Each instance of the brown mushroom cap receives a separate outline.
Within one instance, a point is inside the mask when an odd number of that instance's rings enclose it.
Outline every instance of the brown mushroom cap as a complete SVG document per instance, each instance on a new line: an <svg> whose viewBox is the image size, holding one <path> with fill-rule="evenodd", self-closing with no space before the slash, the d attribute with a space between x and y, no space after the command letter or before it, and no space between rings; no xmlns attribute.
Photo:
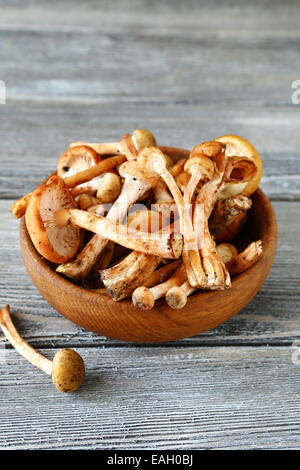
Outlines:
<svg viewBox="0 0 300 470"><path fill-rule="evenodd" d="M254 178L248 182L238 183L226 183L225 187L221 195L222 198L225 198L239 194L243 192L248 196L252 195L258 187L262 176L262 172L263 168L262 161L259 154L252 144L244 138L234 135L226 135L215 139L218 141L226 144L226 156L242 156L247 157L254 161L254 162L257 167L257 172Z"/></svg>
<svg viewBox="0 0 300 470"><path fill-rule="evenodd" d="M73 392L78 389L84 380L85 370L84 362L79 354L73 350L69 349L62 349L56 353L53 360L52 371L51 375L53 383L58 390L65 393L69 393Z"/></svg>
<svg viewBox="0 0 300 470"><path fill-rule="evenodd" d="M208 157L203 154L202 155L198 154L197 156L192 157L187 160L184 167L184 171L189 173L191 176L194 171L201 169L203 176L209 179L211 179L214 173L214 164L212 160Z"/></svg>
<svg viewBox="0 0 300 470"><path fill-rule="evenodd" d="M148 182L153 188L157 183L159 177L156 173L151 173L146 169L137 166L137 162L135 160L133 161L127 161L122 164L119 168L119 174L123 177L130 176L133 178L139 179Z"/></svg>
<svg viewBox="0 0 300 470"><path fill-rule="evenodd" d="M138 151L139 151L146 147L151 146L156 146L156 142L155 138L151 132L149 130L145 129L136 129L133 133L132 139Z"/></svg>
<svg viewBox="0 0 300 470"><path fill-rule="evenodd" d="M55 212L61 209L76 208L76 204L69 190L60 177L54 176L46 184L39 187L32 193L25 215L25 220L27 229L33 243L38 252L45 258L50 261L56 263L63 263L73 258L79 248L81 239L79 229L72 226L58 227L55 218Z"/></svg>
<svg viewBox="0 0 300 470"><path fill-rule="evenodd" d="M58 161L57 168L57 175L63 178L69 177L76 173L87 169L93 166L101 161L101 157L97 154L95 150L87 146L78 146L67 149L61 156Z"/></svg>

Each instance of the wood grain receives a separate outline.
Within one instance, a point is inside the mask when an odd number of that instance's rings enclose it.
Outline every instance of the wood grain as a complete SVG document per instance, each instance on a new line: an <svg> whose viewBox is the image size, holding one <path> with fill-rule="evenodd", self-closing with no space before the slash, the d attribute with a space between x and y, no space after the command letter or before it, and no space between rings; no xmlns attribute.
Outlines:
<svg viewBox="0 0 300 470"><path fill-rule="evenodd" d="M194 106L190 105L143 105L141 110L138 104L131 105L110 103L82 105L54 103L50 104L35 104L24 103L1 106L0 111L2 117L0 130L1 148L0 198L17 198L30 191L48 174L52 172L59 157L72 141L80 140L93 141L116 141L124 134L137 128L145 127L151 129L155 135L159 145L170 145L191 149L200 142L228 134L236 134L247 138L260 152L265 167L261 187L272 200L299 200L300 188L299 152L300 144L300 135L298 131L300 124L300 115L298 106L280 107L280 114L277 107L263 108L249 108L246 113L242 106L237 106L233 109L223 105ZM26 161L26 165L17 163Z"/></svg>
<svg viewBox="0 0 300 470"><path fill-rule="evenodd" d="M59 393L49 382L49 377L35 369L12 350L0 350L1 393L0 398L0 409L5 409L0 421L0 449L203 449L253 449L257 448L276 449L300 449L299 414L300 399L299 390L299 366L294 365L291 360L293 351L290 347L262 347L178 348L141 348L80 348L80 353L86 363L86 380L76 393L69 396ZM41 352L51 358L57 350L42 350Z"/></svg>

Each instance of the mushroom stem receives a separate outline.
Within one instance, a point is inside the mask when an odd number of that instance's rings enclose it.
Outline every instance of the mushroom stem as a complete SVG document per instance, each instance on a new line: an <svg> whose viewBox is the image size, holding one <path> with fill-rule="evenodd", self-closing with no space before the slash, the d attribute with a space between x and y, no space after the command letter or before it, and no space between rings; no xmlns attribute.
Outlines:
<svg viewBox="0 0 300 470"><path fill-rule="evenodd" d="M223 144L215 156L215 163L217 170L212 178L207 183L203 185L196 198L193 216L193 225L194 229L198 234L198 246L203 268L205 273L205 283L199 283L198 287L213 289L222 289L230 287L230 276L218 252L217 252L215 243L211 236L208 225L208 220L215 204L218 195L222 190L224 186L224 175L226 162L225 159L225 147ZM211 147L212 151L216 150L219 143L217 142Z"/></svg>
<svg viewBox="0 0 300 470"><path fill-rule="evenodd" d="M84 363L80 355L74 351L69 349L64 349L57 352L52 361L48 359L39 353L26 342L20 335L14 325L11 318L9 304L6 307L0 310L0 325L4 334L12 346L26 359L35 366L52 377L53 383L58 390L62 392L69 393L77 390L83 381L85 372Z"/></svg>
<svg viewBox="0 0 300 470"><path fill-rule="evenodd" d="M229 271L231 276L235 276L243 272L256 263L263 253L262 240L257 240L259 241L253 242L247 246L247 248L236 256L226 263L226 266Z"/></svg>
<svg viewBox="0 0 300 470"><path fill-rule="evenodd" d="M97 152L97 154L102 155L106 155L121 154L122 150L119 142L115 142L95 143L86 143L78 141L70 143L70 148L75 147L82 146L86 146L91 148Z"/></svg>
<svg viewBox="0 0 300 470"><path fill-rule="evenodd" d="M181 262L181 260L177 260L172 262L171 262L152 272L151 274L146 280L143 284L145 287L149 288L153 287L158 284L165 282L176 270L179 266Z"/></svg>
<svg viewBox="0 0 300 470"><path fill-rule="evenodd" d="M122 224L111 222L107 217L97 216L93 213L76 209L64 209L56 212L56 220L58 225L64 226L70 223L74 226L88 230L127 248L147 254L150 252L155 256L159 256L165 258L175 259L180 257L182 250L182 235L174 232L169 233L165 232L150 234L133 229Z"/></svg>
<svg viewBox="0 0 300 470"><path fill-rule="evenodd" d="M96 151L99 155L103 155L118 154L124 153L129 160L137 157L137 151L139 151L143 148L150 145L156 145L155 139L151 132L145 129L136 129L131 136L130 134L126 134L121 138L120 142L106 143L92 143L74 142L70 144L70 147L75 147L83 145L90 147Z"/></svg>
<svg viewBox="0 0 300 470"><path fill-rule="evenodd" d="M143 286L138 287L133 293L132 298L133 304L143 310L148 310L154 308L155 301L163 297L168 291L168 290L174 286L180 285L186 278L185 270L183 265L181 264L177 269L173 275L166 281L150 288Z"/></svg>
<svg viewBox="0 0 300 470"><path fill-rule="evenodd" d="M159 257L133 251L117 264L107 269L101 271L101 279L107 289L107 292L114 301L118 301L125 298L138 286L144 283L149 276L161 262L161 258Z"/></svg>
<svg viewBox="0 0 300 470"><path fill-rule="evenodd" d="M0 325L3 332L6 337L12 346L25 358L35 366L47 374L51 376L52 368L52 361L48 359L39 353L24 340L20 335L14 325L11 318L9 305L8 305L1 310L0 311Z"/></svg>

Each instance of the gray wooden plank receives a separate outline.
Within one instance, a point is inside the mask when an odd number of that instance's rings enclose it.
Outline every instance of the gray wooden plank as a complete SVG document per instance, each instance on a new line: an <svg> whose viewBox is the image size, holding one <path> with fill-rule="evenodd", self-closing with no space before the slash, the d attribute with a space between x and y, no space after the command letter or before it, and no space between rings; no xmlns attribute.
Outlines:
<svg viewBox="0 0 300 470"><path fill-rule="evenodd" d="M263 30L276 31L276 26L280 25L276 32L292 30L297 27L299 22L297 1L291 0L284 1L254 0L250 2L243 0L224 0L220 2L216 0L205 0L200 2L196 0L189 0L188 7L179 0L165 1L165 2L142 0L114 0L113 9L110 0L92 1L66 0L62 3L58 0L44 0L42 4L32 0L11 0L8 4L7 0L0 0L0 6L1 12L0 23L4 25L19 24L31 26L63 26L92 28L115 28L119 27L130 28L140 25L142 29L154 27L161 29L166 27L187 30L192 29L193 34L197 34L197 27L202 21L202 27L207 30L220 29L220 20L221 18L223 30L232 29L241 33L248 30L259 33Z"/></svg>
<svg viewBox="0 0 300 470"><path fill-rule="evenodd" d="M0 449L211 449L300 449L299 390L300 380L299 365L292 363L293 350L289 347L229 348L162 348L131 348L124 353L123 348L83 348L79 350L86 363L86 378L84 384L75 394L65 395L55 390L47 376L31 366L12 350L0 349ZM52 357L54 351L44 350L45 355Z"/></svg>
<svg viewBox="0 0 300 470"><path fill-rule="evenodd" d="M68 103L41 104L23 103L18 105L14 104L0 105L0 198L16 198L33 189L46 175L52 172L60 155L73 140L102 141L118 140L125 132L130 132L136 128L149 128L156 135L158 143L162 145L171 145L184 148L191 148L202 141L212 139L225 134L236 134L244 137L254 144L261 154L264 166L264 174L261 186L271 199L287 199L296 200L300 198L300 185L299 158L300 136L298 131L300 123L299 106L271 107L260 109L241 106L228 109L226 105L191 106L187 104L175 105L132 105L111 103L76 105Z"/></svg>
<svg viewBox="0 0 300 470"><path fill-rule="evenodd" d="M177 342L178 345L230 345L289 344L300 337L300 328L299 312L300 306L300 250L299 219L300 203L275 202L274 206L277 216L279 227L279 237L278 250L273 267L262 289L252 301L237 315L226 323L211 331L193 338ZM23 264L18 245L18 221L13 218L7 210L11 201L0 201L0 305L11 304L12 311L16 313L15 319L18 327L27 339L35 345L46 347L57 346L88 345L95 346L103 344L118 345L118 342L106 339L85 331L63 318L51 308L46 303L32 284ZM0 344L5 342L2 336ZM123 346L130 346L126 342Z"/></svg>
<svg viewBox="0 0 300 470"><path fill-rule="evenodd" d="M178 103L187 102L200 105L208 103L233 105L241 103L245 106L286 105L291 104L291 84L300 74L299 34L286 32L286 36L274 34L272 30L260 35L253 34L253 31L233 34L232 29L228 35L223 27L209 31L201 29L202 19L197 29L188 32L174 28L159 28L144 30L138 25L122 31L111 29L87 32L58 30L54 31L18 30L5 29L0 32L1 47L0 51L1 69L1 79L6 82L8 102L12 100L51 98L61 97L76 100L92 98L102 102L120 101L127 104L139 102L162 103Z"/></svg>

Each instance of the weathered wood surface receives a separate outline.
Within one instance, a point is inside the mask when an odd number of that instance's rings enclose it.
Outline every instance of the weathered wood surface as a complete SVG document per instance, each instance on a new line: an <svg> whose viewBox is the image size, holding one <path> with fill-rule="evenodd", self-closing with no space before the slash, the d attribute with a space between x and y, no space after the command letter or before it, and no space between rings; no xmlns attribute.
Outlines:
<svg viewBox="0 0 300 470"><path fill-rule="evenodd" d="M299 5L298 1L210 2L151 2L134 0L110 2L46 1L41 4L33 0L7 2L0 0L0 77L7 85L7 104L0 107L0 305L11 304L16 324L26 339L51 358L56 348L75 347L86 361L87 376L83 387L73 396L60 395L51 385L48 378L17 355L0 336L0 449L25 448L41 449L80 448L115 449L198 448L300 448L299 398L300 366L292 363L293 343L300 340L300 172L299 167L300 129L300 105L291 104L291 82L300 78L300 34ZM103 338L78 328L51 309L32 285L23 265L18 246L18 222L11 218L8 208L13 199L29 191L52 170L58 157L72 140L113 140L138 127L150 128L160 144L191 148L200 141L229 133L245 136L260 150L264 165L264 175L261 187L272 199L279 223L279 245L274 265L261 291L243 311L222 326L196 337L163 345L132 345Z"/></svg>
<svg viewBox="0 0 300 470"><path fill-rule="evenodd" d="M66 396L51 388L49 377L39 372L35 372L29 364L22 360L11 350L0 350L1 380L0 407L6 411L0 422L1 446L22 449L39 448L44 449L83 448L96 449L193 449L210 448L214 449L265 448L287 449L300 447L299 410L300 403L299 384L299 367L291 363L292 351L290 347L264 347L254 348L241 347L199 348L190 347L132 348L125 352L123 348L82 348L80 351L87 364L85 385L72 396ZM43 352L51 357L55 350Z"/></svg>

